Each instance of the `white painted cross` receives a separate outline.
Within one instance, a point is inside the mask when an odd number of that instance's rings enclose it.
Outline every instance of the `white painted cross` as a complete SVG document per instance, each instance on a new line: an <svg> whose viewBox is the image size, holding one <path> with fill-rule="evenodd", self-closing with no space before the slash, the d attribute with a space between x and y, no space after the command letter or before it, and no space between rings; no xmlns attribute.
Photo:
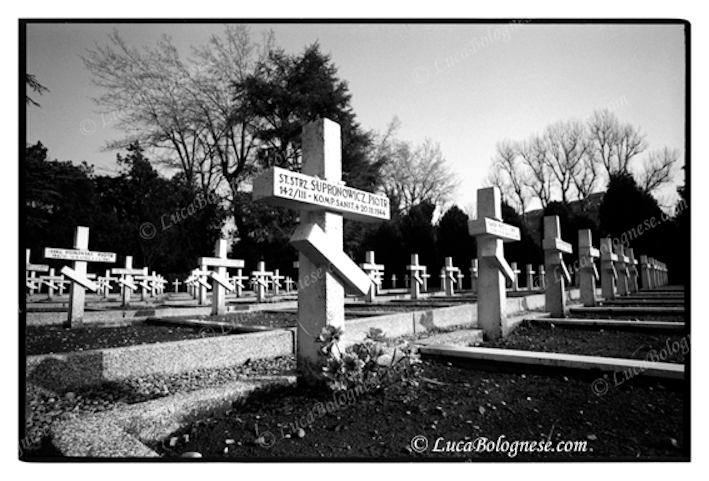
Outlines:
<svg viewBox="0 0 709 481"><path fill-rule="evenodd" d="M545 290L545 310L550 313L551 317L565 317L567 312L566 305L566 294L565 285L571 283L571 278L563 260L563 253L573 253L571 244L562 240L561 235L559 216L544 216L544 238L542 243L545 259L545 269L549 272L554 272L554 280L549 282Z"/></svg>
<svg viewBox="0 0 709 481"><path fill-rule="evenodd" d="M271 279L273 286L274 296L278 296L279 294L279 290L282 286L281 282L280 281L284 279L284 276L280 275L279 270L275 269L272 276L271 275Z"/></svg>
<svg viewBox="0 0 709 481"><path fill-rule="evenodd" d="M633 248L629 248L629 258L630 262L629 267L629 287L631 292L636 292L639 290L638 279L638 261L635 257L634 253Z"/></svg>
<svg viewBox="0 0 709 481"><path fill-rule="evenodd" d="M133 275L142 275L144 269L134 269L132 265L132 256L126 256L125 263L123 268L115 268L111 269L111 273L121 276L117 283L121 286L121 301L123 307L129 307L131 300L131 292L137 290L138 286L134 283Z"/></svg>
<svg viewBox="0 0 709 481"><path fill-rule="evenodd" d="M141 290L141 301L146 301L148 296L148 292L150 288L150 284L149 282L151 277L148 272L148 268L144 267L139 274L134 276L134 280L138 281L138 286Z"/></svg>
<svg viewBox="0 0 709 481"><path fill-rule="evenodd" d="M180 284L182 284L182 283L179 279L175 278L176 279L172 282L173 286L173 291L174 293L178 293Z"/></svg>
<svg viewBox="0 0 709 481"><path fill-rule="evenodd" d="M460 269L458 267L457 275L456 273L457 283L460 291L461 290L462 292L463 288L463 285L464 275Z"/></svg>
<svg viewBox="0 0 709 481"><path fill-rule="evenodd" d="M254 200L300 209L300 225L291 238L291 243L300 252L299 267L297 354L298 367L302 382L319 384L323 381L322 370L325 360L321 353L317 338L324 327L344 328L344 296L346 288L361 296L366 295L373 288L371 280L343 251L342 216L363 221L389 220L389 198L345 186L341 179L342 174L340 125L326 119L320 119L305 125L302 136L302 174L276 168L267 171L252 182Z"/></svg>
<svg viewBox="0 0 709 481"><path fill-rule="evenodd" d="M244 261L240 259L227 259L227 239L220 239L216 241L215 250L215 257L211 258L207 257L200 257L198 263L203 267L216 267L215 271L211 272L210 276L212 280L212 315L222 315L226 313L226 291L230 292L235 290L236 286L229 282L227 268L238 268L242 269L244 266Z"/></svg>
<svg viewBox="0 0 709 481"><path fill-rule="evenodd" d="M502 222L501 196L499 188L492 187L477 190L477 219L468 221L469 235L477 237L477 258L479 262L477 306L478 304L478 322L485 332L486 339L494 340L507 333L508 328L506 324L506 279L512 281L514 274L504 258L503 242L520 241L520 232L518 228Z"/></svg>
<svg viewBox="0 0 709 481"><path fill-rule="evenodd" d="M526 264L526 275L527 277L526 288L529 292L530 291L534 289L533 285L534 283L534 276L535 272L533 268L532 264Z"/></svg>
<svg viewBox="0 0 709 481"><path fill-rule="evenodd" d="M548 281L546 278L546 272L543 264L540 264L538 270L539 275L538 277L539 281L539 285L537 287L542 290L546 289L547 285L548 285Z"/></svg>
<svg viewBox="0 0 709 481"><path fill-rule="evenodd" d="M242 268L236 268L237 274L231 278L232 282L235 287L236 296L241 298L242 294L242 290L245 289L244 281L249 279L248 276L244 276L242 273Z"/></svg>
<svg viewBox="0 0 709 481"><path fill-rule="evenodd" d="M71 268L65 265L60 272L71 280L69 307L67 325L72 328L82 326L84 313L85 289L95 292L98 288L97 284L87 278L87 262L95 262L114 263L116 259L116 253L88 251L89 237L89 227L78 226L75 231L74 244L74 249L45 248L44 258L68 260L74 261Z"/></svg>
<svg viewBox="0 0 709 481"><path fill-rule="evenodd" d="M423 269L423 273L419 276L422 278L423 282L423 292L428 292L428 280L431 276L427 272L427 267L426 265L422 265Z"/></svg>
<svg viewBox="0 0 709 481"><path fill-rule="evenodd" d="M273 276L273 272L265 270L265 262L259 261L257 265L257 271L252 271L251 273L254 284L254 288L256 292L258 302L264 302L266 297L266 293L268 289L268 281Z"/></svg>
<svg viewBox="0 0 709 481"><path fill-rule="evenodd" d="M419 261L418 254L411 254L411 264L407 266L407 270L411 272L411 277L412 281L410 290L411 298L415 300L420 298L420 290L424 283L424 281L421 275L425 270L425 266L419 265Z"/></svg>
<svg viewBox="0 0 709 481"><path fill-rule="evenodd" d="M607 300L613 300L616 296L616 281L618 276L615 265L618 259L617 255L612 250L611 238L603 238L600 240L601 266L601 273L600 271L602 294L603 298Z"/></svg>
<svg viewBox="0 0 709 481"><path fill-rule="evenodd" d="M459 271L459 267L454 267L453 264L452 257L445 257L445 264L443 268L445 279L444 278L445 290L446 296L453 296L455 293L455 286L457 282L456 275Z"/></svg>
<svg viewBox="0 0 709 481"><path fill-rule="evenodd" d="M288 275L285 279L286 289L286 293L290 293L293 288L295 283L294 283L293 279L289 276Z"/></svg>
<svg viewBox="0 0 709 481"><path fill-rule="evenodd" d="M514 276L513 279L511 288L515 292L519 291L519 275L521 272L518 268L516 261L511 263L511 268Z"/></svg>
<svg viewBox="0 0 709 481"><path fill-rule="evenodd" d="M630 274L628 268L630 260L625 254L624 247L620 244L615 245L615 253L618 257L617 268L618 275L617 284L617 292L619 296L625 296L629 294L629 278Z"/></svg>
<svg viewBox="0 0 709 481"><path fill-rule="evenodd" d="M405 274L404 277L404 284L406 289L408 289L410 284L410 278L408 274Z"/></svg>
<svg viewBox="0 0 709 481"><path fill-rule="evenodd" d="M396 274L392 274L391 279L392 289L396 289L397 278Z"/></svg>
<svg viewBox="0 0 709 481"><path fill-rule="evenodd" d="M195 286L198 297L198 305L206 305L207 301L207 291L212 289L212 286L208 279L210 279L211 275L211 271L205 266L200 265L200 268L194 270L194 273L196 282Z"/></svg>
<svg viewBox="0 0 709 481"><path fill-rule="evenodd" d="M596 284L599 279L599 275L594 261L600 257L600 250L592 246L592 233L590 229L582 229L578 231L579 249L579 268L580 280L579 285L581 302L588 307L593 307L597 305L596 288Z"/></svg>
<svg viewBox="0 0 709 481"><path fill-rule="evenodd" d="M372 302L375 300L376 294L379 294L382 284L384 265L380 264L376 264L374 251L367 251L366 256L365 263L360 264L360 266L367 274L371 280L373 288L369 290L366 300L368 302Z"/></svg>
<svg viewBox="0 0 709 481"><path fill-rule="evenodd" d="M63 276L59 276L55 275L55 269L50 267L49 271L49 275L40 277L41 281L47 286L48 290L48 300L53 300L54 291L58 289L64 279Z"/></svg>
<svg viewBox="0 0 709 481"><path fill-rule="evenodd" d="M104 276L99 276L97 280L100 286L100 291L104 298L107 298L112 288L111 282L119 279L111 276L111 270L107 269Z"/></svg>
<svg viewBox="0 0 709 481"><path fill-rule="evenodd" d="M31 296L33 294L35 289L39 290L40 283L36 277L36 272L45 272L49 271L49 266L41 264L31 264L30 259L30 249L26 249L26 287L29 288Z"/></svg>

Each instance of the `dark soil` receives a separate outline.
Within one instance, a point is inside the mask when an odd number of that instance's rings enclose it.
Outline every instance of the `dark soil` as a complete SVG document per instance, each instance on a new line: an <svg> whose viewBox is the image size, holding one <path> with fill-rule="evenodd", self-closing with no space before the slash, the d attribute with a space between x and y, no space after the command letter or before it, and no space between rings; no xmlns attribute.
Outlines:
<svg viewBox="0 0 709 481"><path fill-rule="evenodd" d="M222 333L202 332L198 329L186 327L169 327L145 325L130 325L132 326L108 327L87 327L71 329L58 326L27 326L25 330L25 343L27 355L43 354L100 349L192 339L216 335Z"/></svg>
<svg viewBox="0 0 709 481"><path fill-rule="evenodd" d="M296 359L292 356L272 359L248 361L244 364L228 368L212 369L202 369L171 375L151 375L114 382L64 393L51 392L31 384L26 386L25 415L25 435L20 445L26 456L58 456L47 441L47 436L53 423L73 415L91 414L105 411L120 406L143 402L179 393L223 385L236 380L294 372Z"/></svg>
<svg viewBox="0 0 709 481"><path fill-rule="evenodd" d="M568 317L582 319L595 319L618 320L649 321L647 322L685 322L686 320L684 315L647 315L641 314L635 315L613 314L589 313L582 313L570 312Z"/></svg>
<svg viewBox="0 0 709 481"><path fill-rule="evenodd" d="M326 459L410 461L428 459L451 460L596 460L612 458L618 460L670 460L689 459L689 447L684 444L684 397L681 386L647 381L641 385L634 380L612 386L602 397L593 393L593 377L583 378L561 372L527 373L486 372L465 361L449 363L429 358L424 360L422 381L418 389L392 385L384 394L353 396L338 403L332 396L296 388L288 388L254 397L243 406L204 419L166 437L161 446L151 446L169 458L190 451L200 452L205 458L230 460L265 459L280 460L322 460ZM459 444L463 450L466 442L480 443L477 438L484 437L496 442L501 435L506 441L552 441L552 450L561 441L586 442L586 452L520 453L511 457L511 445L503 452L434 452L434 448L443 449L446 441ZM425 435L429 447L421 453L412 450L412 438ZM472 449L480 444L468 444Z"/></svg>
<svg viewBox="0 0 709 481"><path fill-rule="evenodd" d="M541 324L521 325L505 338L494 341L488 341L482 344L483 347L572 354L634 359L642 360L651 359L656 355L664 357L663 362L679 363L683 364L690 347L689 338L681 334L636 332L616 329L582 328Z"/></svg>

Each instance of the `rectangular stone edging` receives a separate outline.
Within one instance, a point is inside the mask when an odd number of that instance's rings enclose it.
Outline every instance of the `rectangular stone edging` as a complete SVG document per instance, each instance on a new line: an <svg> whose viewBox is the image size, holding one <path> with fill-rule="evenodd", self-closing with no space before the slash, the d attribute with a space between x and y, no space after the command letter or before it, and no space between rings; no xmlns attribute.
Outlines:
<svg viewBox="0 0 709 481"><path fill-rule="evenodd" d="M137 457L159 457L158 453L149 448L146 444L161 442L165 436L201 418L230 409L235 401L246 397L259 387L270 385L293 385L296 381L295 376L268 376L242 381L237 381L223 386L182 393L154 400L121 407L101 413L77 417L56 423L51 429L52 443L64 456L75 457L110 457L114 458Z"/></svg>
<svg viewBox="0 0 709 481"><path fill-rule="evenodd" d="M539 316L537 317L528 317L524 319L525 321L559 325L580 326L618 327L630 327L644 329L671 330L685 330L685 322L655 321L612 320L605 319L565 318L553 318L546 316Z"/></svg>
<svg viewBox="0 0 709 481"><path fill-rule="evenodd" d="M494 348L449 346L441 345L439 346L424 346L419 348L420 352L424 354L455 357L504 363L557 367L585 370L597 369L610 372L631 369L637 374L657 378L679 380L684 380L684 366L678 364L654 362L617 358L613 358L533 351L511 350Z"/></svg>
<svg viewBox="0 0 709 481"><path fill-rule="evenodd" d="M636 313L647 314L685 314L685 307L658 307L636 306L621 307L607 306L601 306L599 307L581 307L569 309L571 313L575 312L582 313L598 313L623 314L625 313L629 315Z"/></svg>

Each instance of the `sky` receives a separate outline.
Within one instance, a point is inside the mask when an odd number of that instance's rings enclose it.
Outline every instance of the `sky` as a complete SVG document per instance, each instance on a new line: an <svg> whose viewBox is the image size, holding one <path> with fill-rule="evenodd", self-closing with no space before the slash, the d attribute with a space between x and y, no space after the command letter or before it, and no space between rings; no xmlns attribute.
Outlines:
<svg viewBox="0 0 709 481"><path fill-rule="evenodd" d="M685 41L683 25L631 25L591 24L539 25L520 18L519 23L479 24L252 24L254 38L266 29L273 29L277 45L294 54L317 41L338 68L338 76L348 82L353 108L363 128L382 131L395 115L401 123L398 139L421 143L427 138L439 143L448 164L462 182L453 199L462 208L470 208L489 171L496 143L505 139L523 140L559 120L587 119L594 110L609 108L622 121L638 126L647 136L650 151L666 147L680 150L684 158L685 126ZM27 143L43 142L51 159L93 163L99 175L116 171L116 151L101 151L105 143L124 135L113 127L118 113L100 114L91 99L102 93L93 85L80 57L97 44L108 44L108 34L115 28L131 46L154 46L162 34L170 35L183 56L189 55L189 45L202 45L224 29L221 24L29 24L26 32L27 70L51 91L41 96L33 95L42 108L27 108ZM660 200L675 200L675 186L685 181L680 171L674 184L659 193Z"/></svg>

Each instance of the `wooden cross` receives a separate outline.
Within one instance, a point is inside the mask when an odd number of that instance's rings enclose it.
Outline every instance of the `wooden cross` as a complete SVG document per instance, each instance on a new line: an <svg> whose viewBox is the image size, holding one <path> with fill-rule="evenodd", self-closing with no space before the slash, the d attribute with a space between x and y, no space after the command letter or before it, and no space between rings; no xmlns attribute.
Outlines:
<svg viewBox="0 0 709 481"><path fill-rule="evenodd" d="M67 325L72 328L83 326L85 295L85 289L95 292L98 288L97 284L90 280L87 275L87 262L93 262L114 263L116 259L116 253L88 251L89 237L89 227L78 226L75 231L74 249L45 248L44 257L52 259L72 260L72 268L65 266L60 272L71 280L69 307Z"/></svg>

